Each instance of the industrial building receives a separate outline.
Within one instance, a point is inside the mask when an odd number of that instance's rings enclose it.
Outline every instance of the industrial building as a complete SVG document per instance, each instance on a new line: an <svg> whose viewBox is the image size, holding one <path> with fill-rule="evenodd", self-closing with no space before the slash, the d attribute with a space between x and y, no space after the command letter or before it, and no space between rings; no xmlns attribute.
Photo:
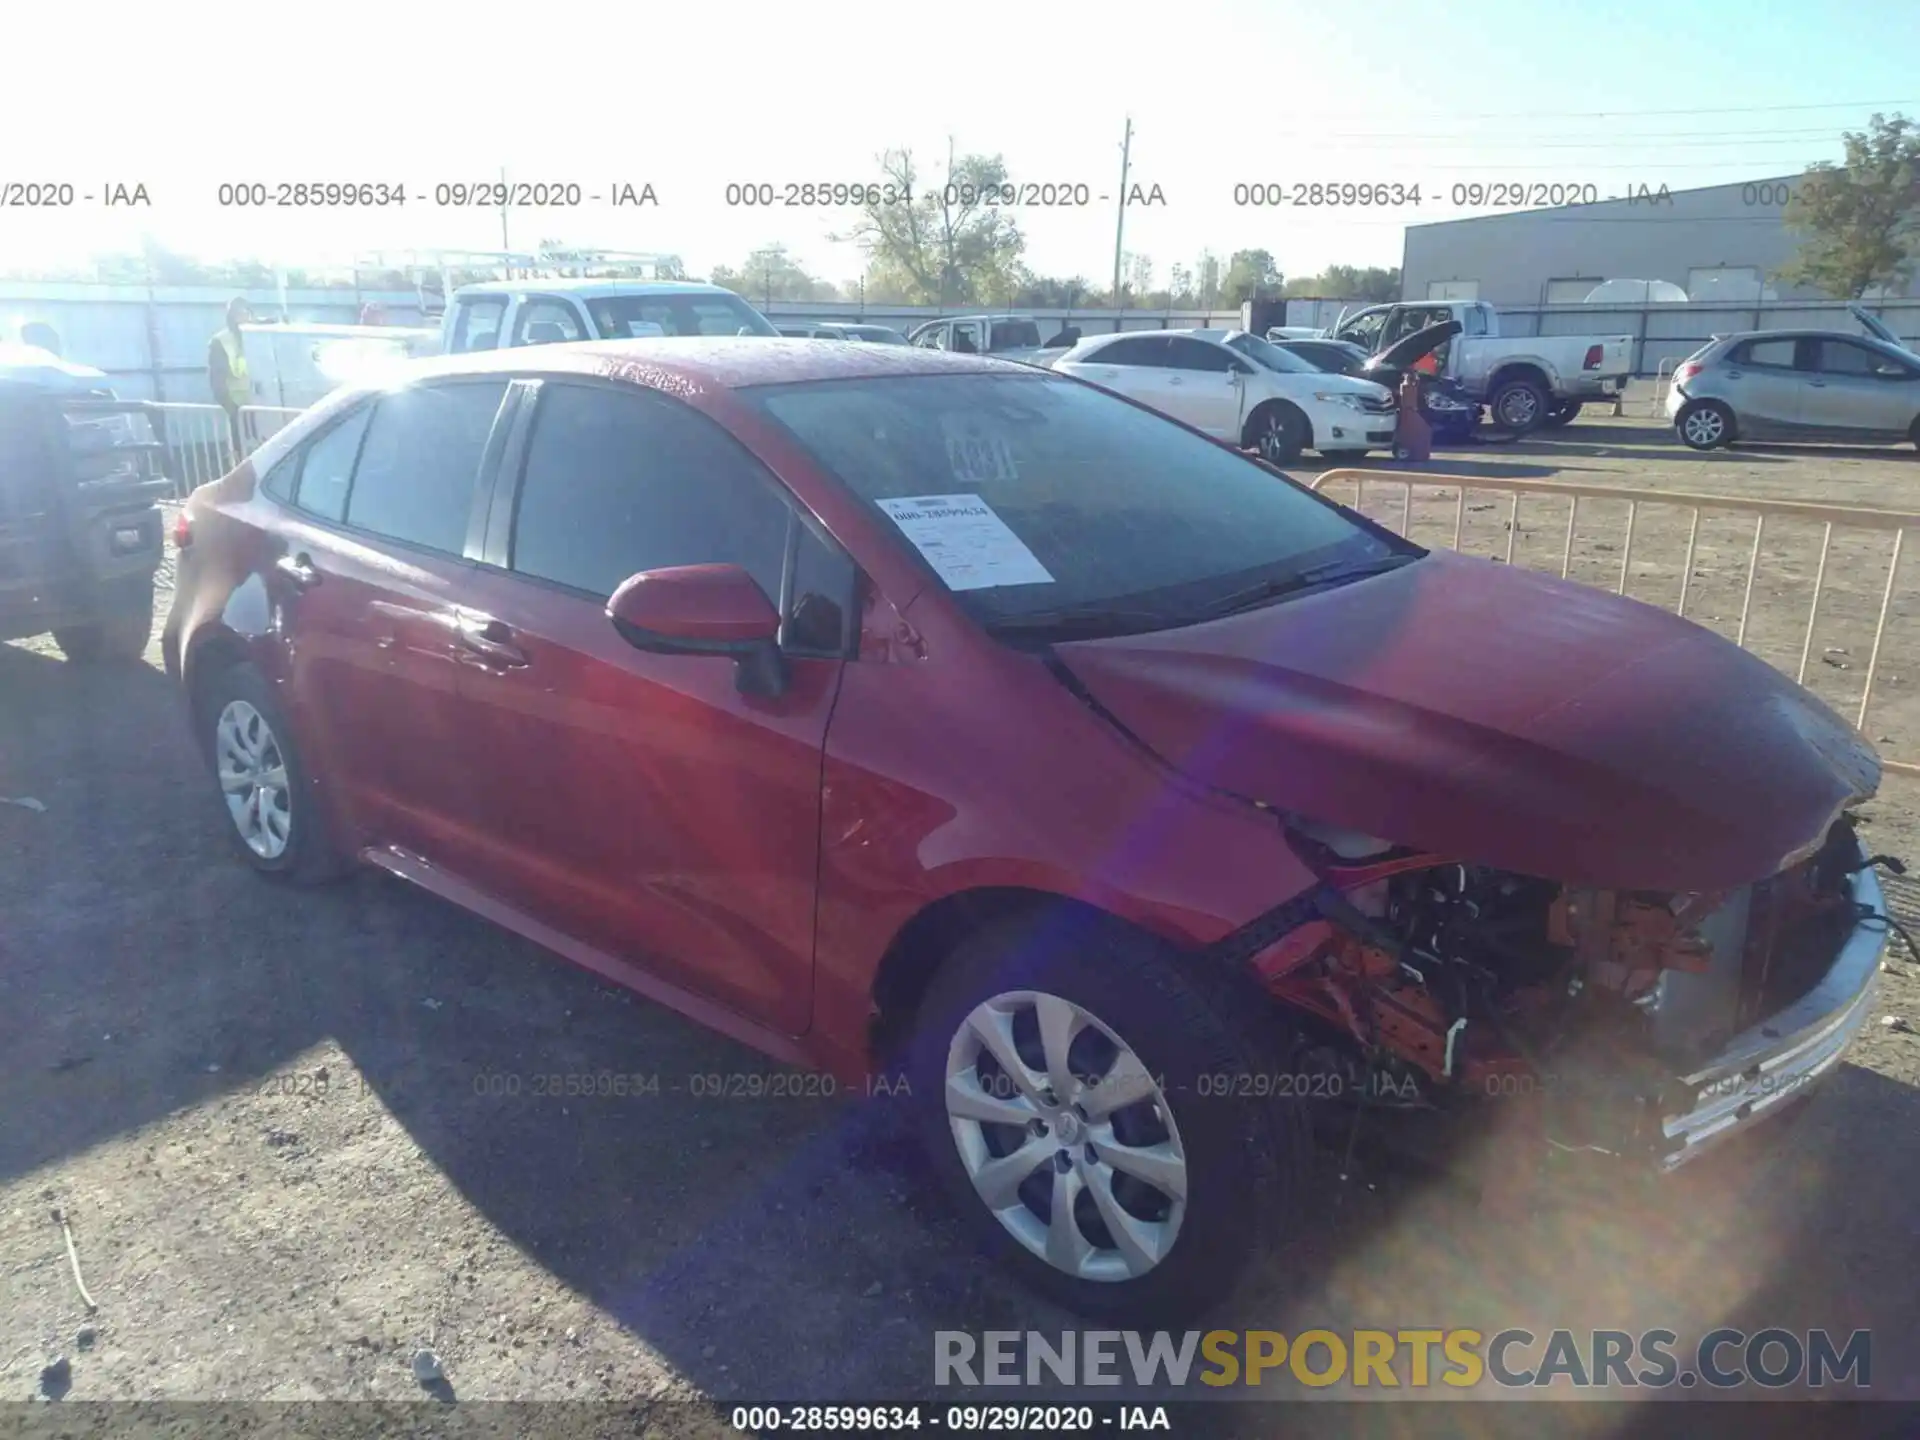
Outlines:
<svg viewBox="0 0 1920 1440"><path fill-rule="evenodd" d="M1506 309L1582 303L1603 280L1664 281L1683 290L1690 301L1732 303L1819 298L1817 292L1776 282L1773 274L1795 254L1799 237L1784 225L1785 203L1806 177L1801 174L1665 193L1641 183L1552 188L1579 188L1588 202L1410 226L1404 231L1403 299L1483 299ZM1920 297L1919 279L1872 299Z"/></svg>

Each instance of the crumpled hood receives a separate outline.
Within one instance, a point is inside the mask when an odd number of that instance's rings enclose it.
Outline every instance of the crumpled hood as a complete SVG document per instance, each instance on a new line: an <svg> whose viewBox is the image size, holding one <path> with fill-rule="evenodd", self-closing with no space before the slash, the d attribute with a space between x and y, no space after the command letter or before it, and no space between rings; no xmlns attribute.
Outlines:
<svg viewBox="0 0 1920 1440"><path fill-rule="evenodd" d="M1821 839L1839 811L1878 788L1880 762L1865 740L1832 710L1768 665L1707 630L1648 605L1508 566L1441 551L1380 576L1182 630L1061 644L1055 653L1100 705L1167 761L1205 783L1321 821L1480 864L1577 885L1619 890L1716 891L1760 880Z"/></svg>

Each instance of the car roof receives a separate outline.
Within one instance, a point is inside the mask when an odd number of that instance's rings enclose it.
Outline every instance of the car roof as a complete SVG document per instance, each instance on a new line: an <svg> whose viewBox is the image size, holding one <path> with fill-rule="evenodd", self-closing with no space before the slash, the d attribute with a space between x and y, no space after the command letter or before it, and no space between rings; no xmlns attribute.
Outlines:
<svg viewBox="0 0 1920 1440"><path fill-rule="evenodd" d="M736 292L705 282L679 281L652 281L562 277L479 282L457 288L454 296L504 294L534 291L590 297L599 296L609 297L626 295L721 294L739 297Z"/></svg>
<svg viewBox="0 0 1920 1440"><path fill-rule="evenodd" d="M989 357L899 346L819 346L804 338L748 336L730 337L661 337L625 340L598 340L502 349L416 361L407 372L414 379L473 374L564 373L626 381L655 388L676 389L689 385L737 389L751 386L815 381L956 373L985 373L1030 376L1047 374L1030 366Z"/></svg>

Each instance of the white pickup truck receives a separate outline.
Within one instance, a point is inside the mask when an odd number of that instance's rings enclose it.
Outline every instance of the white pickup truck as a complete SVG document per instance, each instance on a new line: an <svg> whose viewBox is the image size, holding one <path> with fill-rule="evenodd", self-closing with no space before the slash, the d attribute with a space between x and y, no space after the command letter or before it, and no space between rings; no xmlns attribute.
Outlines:
<svg viewBox="0 0 1920 1440"><path fill-rule="evenodd" d="M304 409L343 383L364 381L381 370L422 356L571 341L666 336L778 336L779 332L763 315L732 291L705 283L561 278L531 278L467 285L455 291L438 328L358 325L264 324L241 327L255 404L286 409Z"/></svg>
<svg viewBox="0 0 1920 1440"><path fill-rule="evenodd" d="M1633 341L1630 335L1501 337L1497 312L1485 301L1427 301L1377 305L1343 313L1329 332L1334 338L1350 341L1375 354L1422 328L1450 320L1461 322L1461 333L1435 353L1442 374L1459 382L1469 397L1487 406L1496 425L1519 432L1568 424L1578 413L1584 401L1615 398L1624 392L1631 374Z"/></svg>
<svg viewBox="0 0 1920 1440"><path fill-rule="evenodd" d="M1009 314L955 316L927 322L908 332L909 343L919 347L980 354L1046 367L1068 351L1072 344L1042 340L1040 323L1031 317Z"/></svg>

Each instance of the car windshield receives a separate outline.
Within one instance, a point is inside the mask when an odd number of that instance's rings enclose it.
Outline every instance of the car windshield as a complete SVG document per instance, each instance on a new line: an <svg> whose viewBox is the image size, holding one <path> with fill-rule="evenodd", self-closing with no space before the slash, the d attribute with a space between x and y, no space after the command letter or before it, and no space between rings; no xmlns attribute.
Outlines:
<svg viewBox="0 0 1920 1440"><path fill-rule="evenodd" d="M1225 343L1235 350L1268 369L1284 373L1317 373L1317 367L1298 356L1277 347L1265 340L1251 334L1241 333L1228 338Z"/></svg>
<svg viewBox="0 0 1920 1440"><path fill-rule="evenodd" d="M600 297L587 302L598 333L604 338L627 338L639 336L734 336L742 333L775 337L781 333L757 311L734 295L723 293L654 293Z"/></svg>
<svg viewBox="0 0 1920 1440"><path fill-rule="evenodd" d="M869 378L759 387L747 391L827 469L879 512L979 622L1041 634L1048 616L1061 620L1060 634L1125 633L1190 623L1254 586L1284 587L1307 571L1416 557L1425 552L1367 525L1251 459L1096 388L1036 372L1032 377L970 374Z"/></svg>

